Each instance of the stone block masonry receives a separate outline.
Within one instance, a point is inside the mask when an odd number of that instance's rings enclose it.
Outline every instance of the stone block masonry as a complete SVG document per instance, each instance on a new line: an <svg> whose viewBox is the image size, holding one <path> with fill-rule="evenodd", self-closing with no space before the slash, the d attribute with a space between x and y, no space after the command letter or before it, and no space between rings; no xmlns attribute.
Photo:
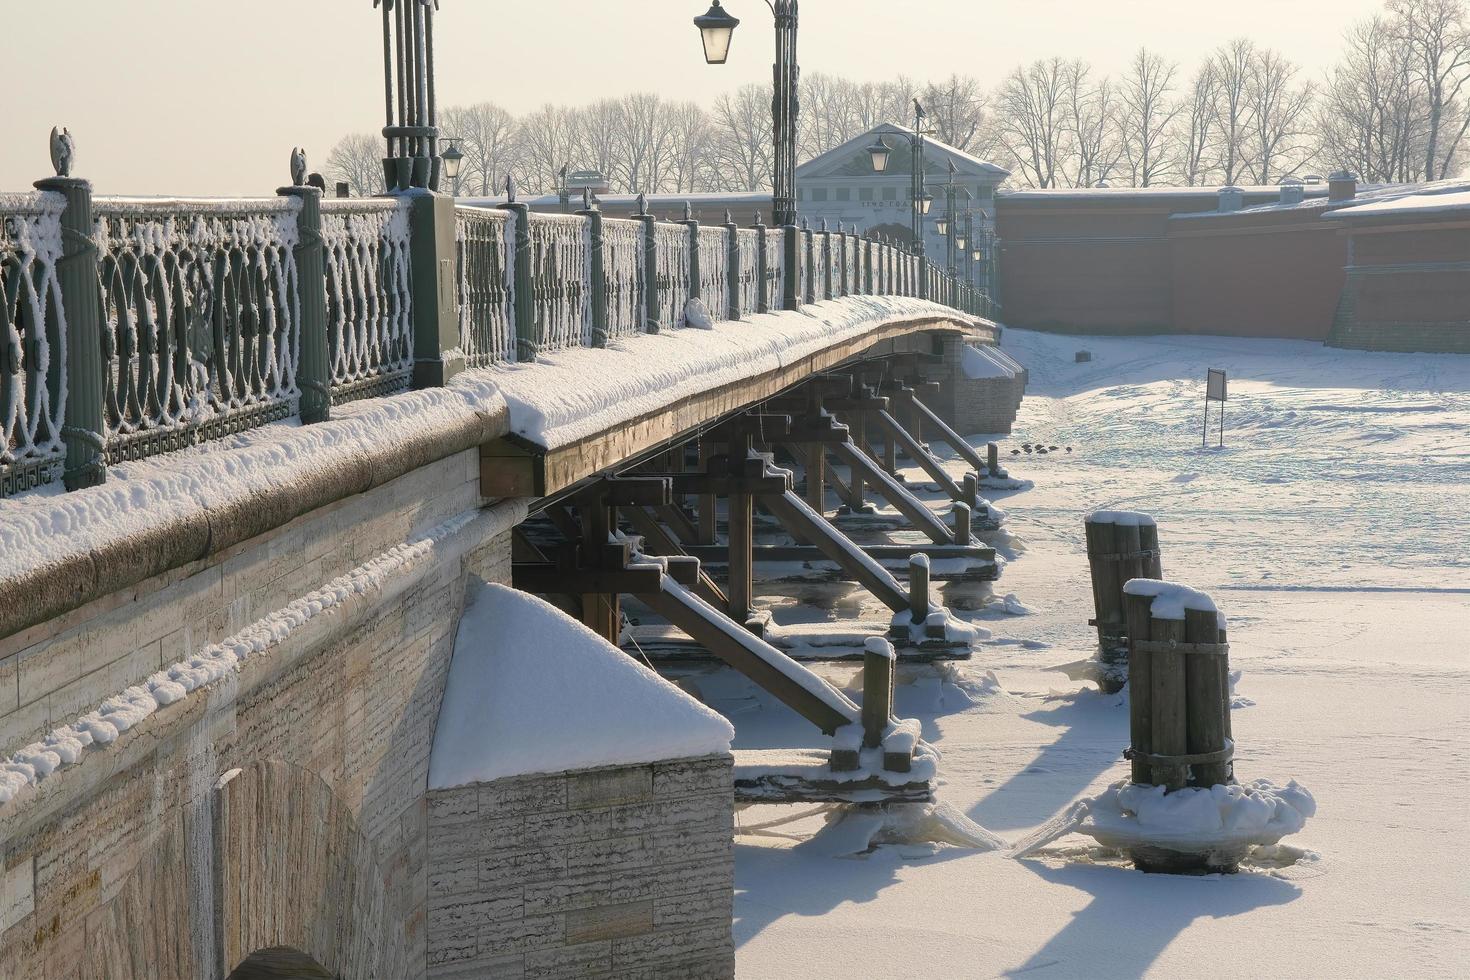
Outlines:
<svg viewBox="0 0 1470 980"><path fill-rule="evenodd" d="M428 868L427 931L430 978L725 978L734 976L732 936L733 844L732 760L727 755L630 766L516 777L431 792L428 797Z"/></svg>

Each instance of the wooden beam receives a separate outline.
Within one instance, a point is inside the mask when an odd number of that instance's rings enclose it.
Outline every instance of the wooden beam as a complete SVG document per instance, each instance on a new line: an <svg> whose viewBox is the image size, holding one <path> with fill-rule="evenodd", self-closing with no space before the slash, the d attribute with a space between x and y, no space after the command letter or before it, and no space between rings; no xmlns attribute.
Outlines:
<svg viewBox="0 0 1470 980"><path fill-rule="evenodd" d="M963 492L939 462L910 432L903 428L893 416L887 412L874 412L873 417L890 437L897 439L899 444L910 458L915 461L952 501L964 501Z"/></svg>
<svg viewBox="0 0 1470 980"><path fill-rule="evenodd" d="M829 559L837 563L844 571L892 610L899 613L908 607L907 598L896 578L873 559L865 554L822 516L791 491L780 494L761 497L761 502L793 535L810 542Z"/></svg>
<svg viewBox="0 0 1470 980"><path fill-rule="evenodd" d="M852 443L848 443L832 447L832 452L856 472L861 471L874 491L902 513L916 529L923 531L936 544L952 544L952 533L924 504L897 481L893 476L876 465ZM888 442L891 449L893 444L891 434Z"/></svg>
<svg viewBox="0 0 1470 980"><path fill-rule="evenodd" d="M648 511L641 507L625 507L620 510L636 531L644 537L645 549L651 554L668 557L685 556L687 552ZM700 567L695 581L692 586L705 601L721 609L728 609L728 600L724 593L709 575ZM723 559L724 550L718 549Z"/></svg>
<svg viewBox="0 0 1470 980"><path fill-rule="evenodd" d="M835 689L830 689L828 698L820 697L798 681L793 675L807 672L783 653L753 635L692 594L684 601L669 592L659 590L637 595L638 599L686 633L723 661L749 678L827 734L852 722L858 716L858 708Z"/></svg>

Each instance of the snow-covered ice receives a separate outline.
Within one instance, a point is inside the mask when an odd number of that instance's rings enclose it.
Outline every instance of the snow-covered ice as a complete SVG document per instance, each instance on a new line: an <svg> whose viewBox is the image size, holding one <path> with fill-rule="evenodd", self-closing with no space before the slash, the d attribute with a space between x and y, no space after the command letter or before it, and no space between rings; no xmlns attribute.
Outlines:
<svg viewBox="0 0 1470 980"><path fill-rule="evenodd" d="M945 844L928 850L881 842L871 854L833 856L800 843L821 838L828 812L737 837L735 934L739 975L765 978L894 977L1204 977L1416 978L1470 976L1470 809L1470 553L1464 546L1470 502L1470 357L1349 352L1303 342L1181 337L1085 339L1094 361L1074 364L1079 338L1007 330L1004 348L1030 371L1030 387L1014 434L1000 440L1003 454L1025 441L1074 446L1074 453L1015 458L1011 469L1035 484L1003 492L1013 557L995 591L1012 593L1032 611L1015 618L989 597L964 606L994 631L969 664L898 665L894 713L920 720L923 738L941 753L939 801L1001 838L1019 842L1126 777L1127 700L1046 668L1095 652L1082 518L1094 510L1138 511L1157 518L1165 577L1206 592L1230 621L1232 670L1241 672L1233 722L1238 779L1310 786L1317 814L1282 844L1256 849L1236 876L1145 876L1085 835L1059 838L1025 859ZM801 721L728 670L694 677L706 700L735 720L737 749L816 744ZM1224 450L1200 447L1203 386L1206 367L1230 371ZM782 813L764 805L737 814L739 828L752 828ZM884 620L883 609L851 599L842 614ZM816 668L839 684L856 683L854 664Z"/></svg>

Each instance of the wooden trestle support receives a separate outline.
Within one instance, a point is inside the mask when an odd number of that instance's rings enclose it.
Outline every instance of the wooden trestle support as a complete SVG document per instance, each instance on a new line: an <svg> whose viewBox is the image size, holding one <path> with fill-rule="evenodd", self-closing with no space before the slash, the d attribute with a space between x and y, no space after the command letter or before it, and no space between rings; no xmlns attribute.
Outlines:
<svg viewBox="0 0 1470 980"><path fill-rule="evenodd" d="M926 561L915 556L969 558L993 568L994 551L973 542L971 515L983 507L973 475L957 483L912 430L890 411L896 397L911 425L927 423L969 461L974 452L927 408L913 386L889 384L889 395L878 395L859 370L816 378L799 391L753 412L738 414L698 436L698 467L690 469L689 444L673 448L623 475L598 478L542 508L563 539L558 545L538 545L522 532L516 539L513 583L522 590L558 596L595 632L617 645L623 632L621 597L631 595L711 654L740 672L829 735L861 729L863 748L882 748L883 771L860 779L824 780L775 773L746 787L750 799L846 800L876 790L886 799L929 799L929 782L896 775L911 772L915 738L892 738L892 646L870 640L864 654L864 705L859 705L765 639L765 621L753 613L755 562L827 559L906 622L922 627L934 613ZM827 518L824 486L830 479L847 512L864 512L866 486L894 507L933 542L928 546L856 545ZM952 499L955 524L949 528L874 455L866 433L881 433L892 457L901 449ZM799 545L755 546L755 508L770 513ZM785 450L805 468L805 494L797 494L791 471L777 468L761 448ZM850 737L840 736L829 762L833 771L859 769L859 750ZM907 587L881 562L910 558ZM723 586L708 573L700 559L723 563L729 573ZM726 501L726 538L719 542L716 501ZM848 481L826 468L828 454L849 467ZM920 631L943 644L943 629L931 626ZM622 529L642 539L640 552Z"/></svg>

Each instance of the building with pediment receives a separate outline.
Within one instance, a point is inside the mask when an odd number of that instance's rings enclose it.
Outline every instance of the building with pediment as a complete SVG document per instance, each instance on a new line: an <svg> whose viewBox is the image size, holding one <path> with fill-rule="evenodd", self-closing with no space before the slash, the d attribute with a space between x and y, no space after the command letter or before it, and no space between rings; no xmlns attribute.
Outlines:
<svg viewBox="0 0 1470 980"><path fill-rule="evenodd" d="M825 218L829 225L856 225L861 234L875 232L903 242L911 242L912 129L885 122L800 165L796 171L799 214L816 224ZM1008 170L926 136L924 150L925 182L934 202L925 223L925 252L932 258L943 261L946 239L938 233L938 219L946 215L946 185L950 178L950 164L954 164L954 185L969 194L957 193L957 208L962 226L965 206L973 209L974 232L982 245L993 237L996 188L1010 175ZM884 173L874 172L869 148L880 137L892 150Z"/></svg>

